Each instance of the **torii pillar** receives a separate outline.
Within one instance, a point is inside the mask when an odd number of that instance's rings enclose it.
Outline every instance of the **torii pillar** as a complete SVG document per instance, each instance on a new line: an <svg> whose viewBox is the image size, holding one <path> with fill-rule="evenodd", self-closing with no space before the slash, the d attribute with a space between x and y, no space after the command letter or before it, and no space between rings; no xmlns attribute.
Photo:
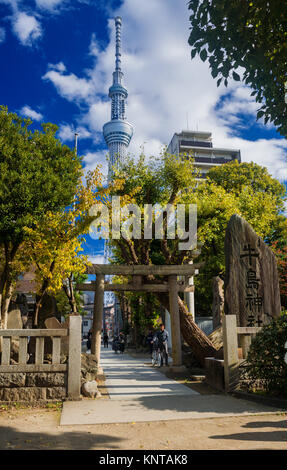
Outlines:
<svg viewBox="0 0 287 470"><path fill-rule="evenodd" d="M178 367L182 366L182 351L181 344L180 321L179 313L178 296L178 290L177 275L168 275L169 295L169 302L170 306L169 310L171 322L172 346L172 352L173 366Z"/></svg>
<svg viewBox="0 0 287 470"><path fill-rule="evenodd" d="M100 363L101 341L101 336L103 316L104 292L104 286L105 274L96 274L95 290L94 307L93 317L92 336L91 349L91 353L94 355L97 362L98 370L100 369Z"/></svg>

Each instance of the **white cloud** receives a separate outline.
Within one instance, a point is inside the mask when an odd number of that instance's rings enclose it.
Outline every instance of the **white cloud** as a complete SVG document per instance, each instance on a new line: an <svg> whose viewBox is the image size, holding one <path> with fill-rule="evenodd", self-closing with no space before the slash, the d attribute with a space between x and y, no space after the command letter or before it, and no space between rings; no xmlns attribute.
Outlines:
<svg viewBox="0 0 287 470"><path fill-rule="evenodd" d="M55 11L56 8L62 6L66 3L66 0L36 0L36 4L39 8L44 10Z"/></svg>
<svg viewBox="0 0 287 470"><path fill-rule="evenodd" d="M92 88L91 83L87 80L83 78L78 78L75 74L63 75L61 70L60 72L57 70L49 70L43 77L44 80L47 80L52 82L56 88L59 94L65 98L70 101L87 99L92 92Z"/></svg>
<svg viewBox="0 0 287 470"><path fill-rule="evenodd" d="M19 113L35 121L40 121L43 119L43 115L40 113L32 109L30 106L27 105L23 106Z"/></svg>
<svg viewBox="0 0 287 470"><path fill-rule="evenodd" d="M106 177L108 173L108 154L106 150L102 150L104 151L92 152L87 152L84 157L85 173L86 173L93 170L99 165L101 166L101 170Z"/></svg>
<svg viewBox="0 0 287 470"><path fill-rule="evenodd" d="M25 5L23 0L0 0L0 4L2 3L7 5L12 9L12 14L10 17L13 34L14 33L17 37L23 46L31 46L42 36L43 32L40 21L42 21L44 13L57 14L61 12L68 2L68 0L35 0L35 8L33 10ZM1 38L5 32L4 28L0 28L0 43L2 42Z"/></svg>
<svg viewBox="0 0 287 470"><path fill-rule="evenodd" d="M6 37L6 32L5 28L1 27L0 28L0 43L4 42Z"/></svg>
<svg viewBox="0 0 287 470"><path fill-rule="evenodd" d="M58 135L58 136L63 142L74 141L75 137L75 133L77 133L79 138L79 139L83 140L91 137L91 132L90 132L85 128L81 126L75 128L69 124L61 124L59 128Z"/></svg>
<svg viewBox="0 0 287 470"><path fill-rule="evenodd" d="M162 146L168 144L174 133L187 128L187 120L191 129L212 131L215 147L241 148L242 161L253 161L266 166L270 172L280 180L286 179L286 141L280 137L253 141L237 137L242 129L255 120L258 105L250 95L250 90L239 82L232 81L228 87L221 86L217 89L216 82L211 76L208 63L202 63L198 57L191 61L188 42L189 30L189 13L186 2L176 2L172 0L143 2L139 0L124 0L121 7L112 16L120 15L123 19L122 36L123 44L122 67L124 74L124 80L129 92L127 111L127 119L134 127L134 135L129 148L129 152L139 154L139 148L143 143L147 154L158 153ZM48 70L44 78L52 82L61 96L71 101L79 101L81 105L81 116L78 120L79 124L89 128L96 142L101 134L103 124L110 119L110 101L107 97L114 67L114 22L111 18L108 25L109 43L105 49L100 47L94 35L92 35L89 52L94 62L81 78L74 73L69 73L63 69ZM90 168L93 164L93 159L105 161L106 152L91 152L87 156L87 164ZM86 105L85 111L82 104Z"/></svg>
<svg viewBox="0 0 287 470"><path fill-rule="evenodd" d="M66 67L64 63L62 62L60 62L56 64L50 64L49 62L48 67L48 69L51 70L55 70L60 72L64 72L66 71Z"/></svg>
<svg viewBox="0 0 287 470"><path fill-rule="evenodd" d="M12 28L14 33L18 38L23 45L32 45L33 42L41 37L42 33L41 25L35 17L27 14L23 12L17 12L12 19Z"/></svg>
<svg viewBox="0 0 287 470"><path fill-rule="evenodd" d="M88 260L93 264L104 264L106 263L105 258L103 255L91 255L93 256L88 256Z"/></svg>

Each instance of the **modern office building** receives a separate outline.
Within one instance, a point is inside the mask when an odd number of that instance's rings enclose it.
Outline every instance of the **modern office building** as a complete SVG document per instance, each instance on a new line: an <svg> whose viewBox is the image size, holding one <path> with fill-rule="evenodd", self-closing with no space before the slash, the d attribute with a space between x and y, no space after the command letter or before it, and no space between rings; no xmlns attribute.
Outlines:
<svg viewBox="0 0 287 470"><path fill-rule="evenodd" d="M194 159L195 167L200 170L199 178L201 179L206 177L207 171L211 168L217 166L236 160L241 163L240 149L230 149L213 146L212 137L212 133L210 132L184 130L180 133L175 133L167 149L169 153L177 155L182 154L190 154Z"/></svg>

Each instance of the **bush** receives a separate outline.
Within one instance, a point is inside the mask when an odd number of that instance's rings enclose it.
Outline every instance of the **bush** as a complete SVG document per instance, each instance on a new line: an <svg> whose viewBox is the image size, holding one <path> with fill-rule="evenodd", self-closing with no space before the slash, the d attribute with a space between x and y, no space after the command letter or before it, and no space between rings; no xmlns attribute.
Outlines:
<svg viewBox="0 0 287 470"><path fill-rule="evenodd" d="M245 371L245 376L248 380L250 385L261 388L265 391L274 394L287 396L287 365L284 359L286 353L285 344L287 341L287 313L285 312L277 318L272 321L269 325L264 326L260 332L253 338L244 367Z"/></svg>

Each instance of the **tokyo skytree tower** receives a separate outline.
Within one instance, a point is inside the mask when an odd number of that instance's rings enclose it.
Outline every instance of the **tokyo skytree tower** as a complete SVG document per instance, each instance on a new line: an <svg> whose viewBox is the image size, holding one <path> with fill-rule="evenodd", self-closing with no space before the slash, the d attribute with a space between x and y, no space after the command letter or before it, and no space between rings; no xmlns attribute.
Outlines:
<svg viewBox="0 0 287 470"><path fill-rule="evenodd" d="M113 168L118 166L124 163L128 147L133 134L133 128L131 124L127 122L125 114L125 107L128 94L127 90L122 84L123 74L121 70L121 32L122 20L119 16L115 18L116 38L115 63L115 70L113 73L113 83L109 90L109 96L111 99L111 120L103 126L103 134L109 150L109 159L108 178L109 180L113 172ZM115 296L113 292L105 292L104 301L105 305L113 304L115 309L115 317L117 318L119 314ZM112 251L110 246L106 241L104 256L106 265L109 263L109 258L112 258Z"/></svg>
<svg viewBox="0 0 287 470"><path fill-rule="evenodd" d="M115 71L113 73L113 83L109 90L109 96L111 99L111 120L103 126L103 134L109 150L109 178L112 172L112 166L116 167L123 163L127 154L127 147L128 147L133 134L133 128L131 124L127 122L125 114L125 104L128 94L127 89L122 84L123 74L121 70L121 30L122 20L119 16L115 18L116 36Z"/></svg>

